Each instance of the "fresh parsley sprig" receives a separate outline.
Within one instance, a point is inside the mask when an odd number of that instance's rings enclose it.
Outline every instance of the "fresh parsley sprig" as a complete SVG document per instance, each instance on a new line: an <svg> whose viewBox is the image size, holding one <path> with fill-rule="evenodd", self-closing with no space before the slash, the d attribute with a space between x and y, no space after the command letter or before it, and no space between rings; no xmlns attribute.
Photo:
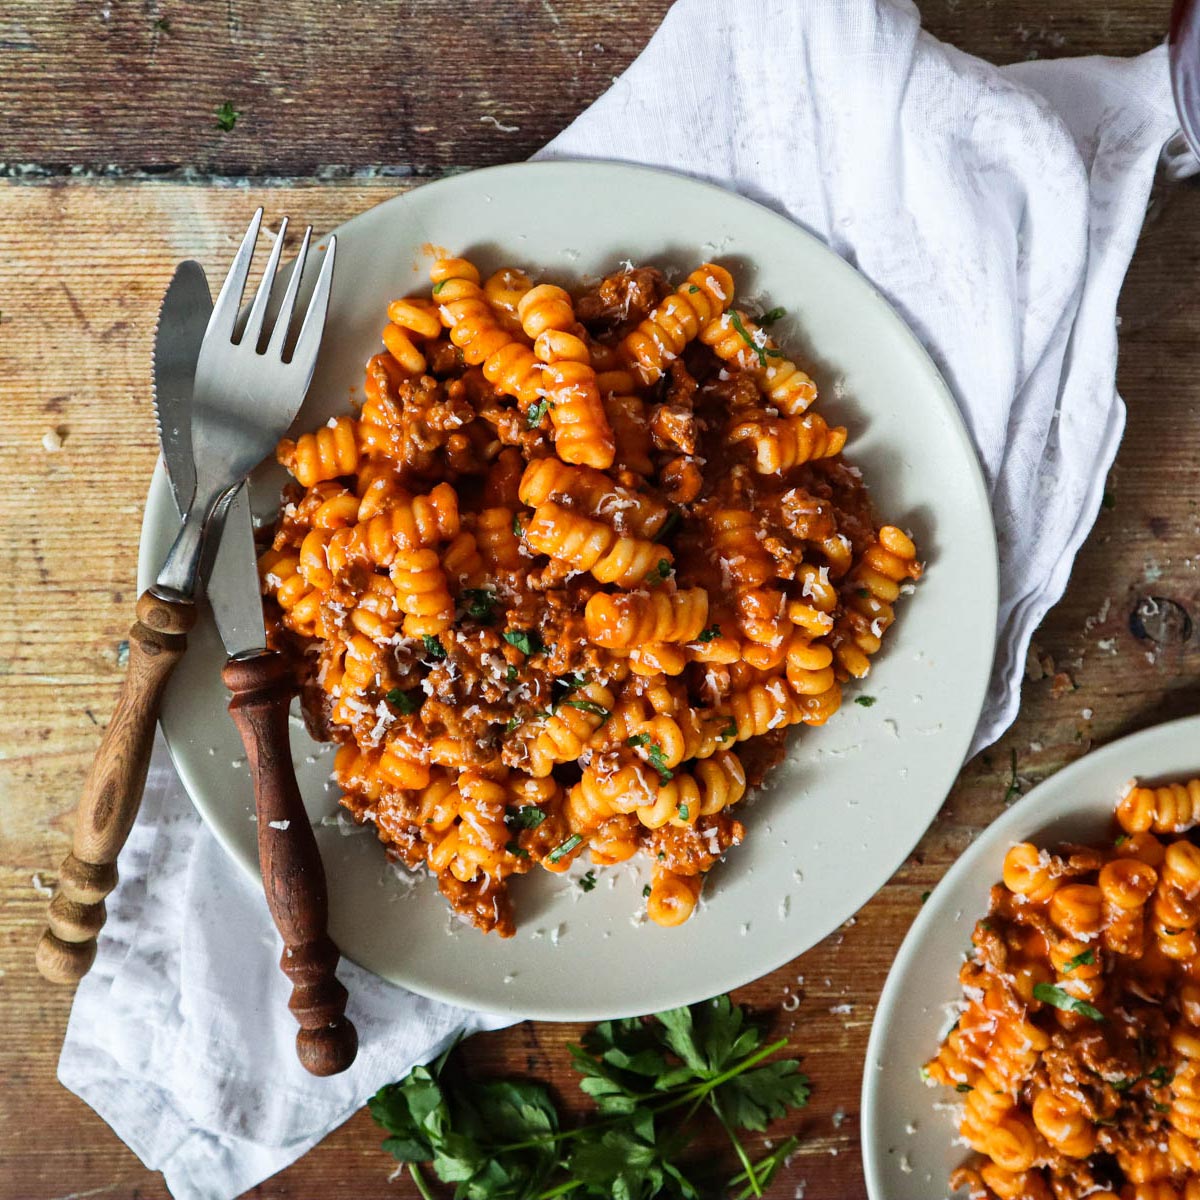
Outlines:
<svg viewBox="0 0 1200 1200"><path fill-rule="evenodd" d="M390 1134L383 1146L408 1168L422 1196L433 1199L419 1164L428 1162L439 1180L456 1185L457 1200L546 1200L565 1195L591 1200L620 1196L632 1200L699 1200L701 1189L689 1176L696 1168L680 1158L699 1132L693 1118L707 1108L726 1132L743 1169L723 1184L741 1200L759 1195L798 1142L790 1137L753 1162L738 1136L738 1130L764 1131L770 1121L806 1104L810 1088L795 1059L765 1061L786 1045L786 1038L764 1045L764 1032L746 1020L743 1011L725 996L687 1008L672 1009L649 1018L602 1022L587 1033L582 1045L569 1048L582 1088L595 1102L596 1114L567 1130L547 1089L538 1083L509 1081L458 1083L446 1066L449 1052L428 1067L417 1067L403 1081L383 1087L368 1104L373 1118Z"/></svg>

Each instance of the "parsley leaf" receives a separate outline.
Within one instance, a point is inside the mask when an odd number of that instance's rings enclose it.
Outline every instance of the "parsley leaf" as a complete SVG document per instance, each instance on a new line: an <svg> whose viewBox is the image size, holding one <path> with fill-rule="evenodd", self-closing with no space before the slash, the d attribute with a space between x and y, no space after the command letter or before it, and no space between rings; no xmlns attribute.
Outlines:
<svg viewBox="0 0 1200 1200"><path fill-rule="evenodd" d="M577 834L573 834L558 846L547 856L550 863L555 864L578 847L582 842L582 837Z"/></svg>
<svg viewBox="0 0 1200 1200"><path fill-rule="evenodd" d="M651 742L647 751L647 761L656 770L662 783L670 782L674 776L674 772L668 767L663 749L657 742Z"/></svg>
<svg viewBox="0 0 1200 1200"><path fill-rule="evenodd" d="M463 594L467 601L466 616L486 624L491 622L494 617L494 609L498 601L495 592L489 589L464 589Z"/></svg>
<svg viewBox="0 0 1200 1200"><path fill-rule="evenodd" d="M1016 797L1021 794L1017 770L1017 754L1014 747L1010 752L1010 779L1003 798L1003 802L1006 806Z"/></svg>
<svg viewBox="0 0 1200 1200"><path fill-rule="evenodd" d="M722 740L726 740L732 738L737 739L738 730L736 722L731 720L729 724L721 730L719 735Z"/></svg>
<svg viewBox="0 0 1200 1200"><path fill-rule="evenodd" d="M1060 987L1045 983L1036 983L1033 989L1033 998L1064 1011L1074 1012L1098 1022L1104 1022L1105 1016L1092 1005L1072 995Z"/></svg>
<svg viewBox="0 0 1200 1200"><path fill-rule="evenodd" d="M387 703L398 709L401 713L407 715L417 712L423 704L424 696L417 688L409 691L403 691L398 688L393 688L386 693L384 697Z"/></svg>
<svg viewBox="0 0 1200 1200"><path fill-rule="evenodd" d="M704 629L698 636L697 640L702 643L709 643L721 636L721 630L719 624L714 624Z"/></svg>
<svg viewBox="0 0 1200 1200"><path fill-rule="evenodd" d="M534 429L539 426L550 404L549 399L543 398L530 406L527 412L527 425L529 429Z"/></svg>
<svg viewBox="0 0 1200 1200"><path fill-rule="evenodd" d="M644 581L653 587L669 578L672 571L671 562L665 558L659 560L655 568L648 572Z"/></svg>
<svg viewBox="0 0 1200 1200"><path fill-rule="evenodd" d="M444 648L439 639L436 635L423 635L422 640L425 650L431 660L436 661L444 660L447 656Z"/></svg>
<svg viewBox="0 0 1200 1200"><path fill-rule="evenodd" d="M580 888L586 893L591 891L596 887L597 883L594 870L588 870L578 881Z"/></svg>
<svg viewBox="0 0 1200 1200"><path fill-rule="evenodd" d="M515 841L511 841L506 844L505 848L506 852L516 857L528 859L530 854Z"/></svg>
<svg viewBox="0 0 1200 1200"><path fill-rule="evenodd" d="M527 656L539 653L545 648L540 635L534 630L508 630L503 635L504 639Z"/></svg>
<svg viewBox="0 0 1200 1200"><path fill-rule="evenodd" d="M609 710L598 704L587 700L569 699L562 701L562 706L569 706L596 716L600 717L602 721L607 721L611 714Z"/></svg>
<svg viewBox="0 0 1200 1200"><path fill-rule="evenodd" d="M680 804L678 807L678 814L680 818L685 821L689 819L690 811L687 804Z"/></svg>
<svg viewBox="0 0 1200 1200"><path fill-rule="evenodd" d="M782 307L775 307L766 312L758 319L758 323L763 326L769 326L785 316L787 312L786 308Z"/></svg>
<svg viewBox="0 0 1200 1200"><path fill-rule="evenodd" d="M1064 973L1069 973L1081 966L1089 966L1095 964L1095 952L1090 948L1083 951L1070 959L1064 964L1063 969Z"/></svg>
<svg viewBox="0 0 1200 1200"><path fill-rule="evenodd" d="M523 720L520 716L514 715L505 724L505 733L511 733L517 729L523 722Z"/></svg>
<svg viewBox="0 0 1200 1200"><path fill-rule="evenodd" d="M973 1089L972 1085L964 1082L961 1082L956 1085L956 1091L960 1093L970 1093Z"/></svg>
<svg viewBox="0 0 1200 1200"><path fill-rule="evenodd" d="M628 747L635 748L647 745L650 741L650 735L645 732L634 734L627 738L625 743Z"/></svg>
<svg viewBox="0 0 1200 1200"><path fill-rule="evenodd" d="M645 884L642 890L642 894L643 898L649 898L652 892L652 888L650 884Z"/></svg>
<svg viewBox="0 0 1200 1200"><path fill-rule="evenodd" d="M668 513L662 526L652 540L658 543L665 542L667 539L681 523L682 519L681 512L677 509L671 509Z"/></svg>
<svg viewBox="0 0 1200 1200"><path fill-rule="evenodd" d="M699 292L700 288L694 284L690 284L688 290L690 294L694 294Z"/></svg>
<svg viewBox="0 0 1200 1200"><path fill-rule="evenodd" d="M230 101L226 100L215 110L217 128L223 132L231 132L242 113L235 109Z"/></svg>
<svg viewBox="0 0 1200 1200"><path fill-rule="evenodd" d="M512 683L516 681L518 674L517 669L514 665L510 664L507 666L505 679L507 683Z"/></svg>
<svg viewBox="0 0 1200 1200"><path fill-rule="evenodd" d="M858 705L868 708L872 706L876 703L876 698L868 695L861 695L856 697L854 702Z"/></svg>
<svg viewBox="0 0 1200 1200"><path fill-rule="evenodd" d="M529 830L537 828L546 818L546 813L540 807L529 805L524 805L514 808L508 807L504 820L507 827L511 830Z"/></svg>

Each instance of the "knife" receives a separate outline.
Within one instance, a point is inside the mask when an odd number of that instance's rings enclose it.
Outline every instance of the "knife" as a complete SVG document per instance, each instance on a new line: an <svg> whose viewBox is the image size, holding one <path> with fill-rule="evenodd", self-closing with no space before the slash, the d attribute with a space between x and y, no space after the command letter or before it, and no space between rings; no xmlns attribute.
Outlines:
<svg viewBox="0 0 1200 1200"><path fill-rule="evenodd" d="M57 889L49 907L48 926L37 945L36 958L41 975L54 982L76 982L91 968L96 952L96 938L106 919L104 899L117 885L116 860L132 826L144 786L158 713L169 676L186 649L186 636L195 621L192 605L164 604L149 591L138 600L138 620L130 630L128 671L114 712L88 775L76 813L71 851L61 865ZM195 367L212 303L202 269L193 261L178 266L162 302L155 337L156 410L161 446L175 442L176 484L194 491L189 412Z"/></svg>
<svg viewBox="0 0 1200 1200"><path fill-rule="evenodd" d="M300 1025L296 1043L299 1060L310 1073L324 1076L344 1071L356 1058L357 1032L344 1013L348 992L334 975L340 954L327 932L328 908L326 882L318 847L297 785L289 742L288 711L294 687L291 671L283 655L267 647L249 505L243 485L228 511L206 591L229 658L221 676L232 694L229 711L241 734L255 788L259 860L268 906L285 948L279 964L294 986L289 1006Z"/></svg>

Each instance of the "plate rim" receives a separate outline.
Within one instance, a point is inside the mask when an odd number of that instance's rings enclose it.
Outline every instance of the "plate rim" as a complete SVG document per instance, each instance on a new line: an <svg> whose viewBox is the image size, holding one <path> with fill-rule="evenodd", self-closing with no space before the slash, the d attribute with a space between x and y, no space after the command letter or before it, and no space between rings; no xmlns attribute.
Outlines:
<svg viewBox="0 0 1200 1200"><path fill-rule="evenodd" d="M879 995L864 1058L860 1101L861 1157L869 1200L888 1200L882 1154L876 1149L878 1113L882 1100L871 1064L881 1060L888 1043L890 1020L900 1000L901 985L925 941L944 917L934 899L940 889L946 895L1007 835L1032 827L1045 792L1073 786L1076 777L1103 770L1111 762L1129 754L1129 746L1150 746L1159 741L1184 740L1189 730L1197 746L1197 767L1200 771L1200 713L1165 721L1122 736L1074 760L1039 783L1027 794L985 826L935 885L901 941ZM954 1002L960 990L955 979L947 985L947 1001ZM1061 820L1067 814L1060 812L1043 820ZM985 882L984 895L997 880L991 879ZM947 1125L947 1138L953 1137L953 1130ZM1115 817L1116 798L1111 805Z"/></svg>
<svg viewBox="0 0 1200 1200"><path fill-rule="evenodd" d="M995 632L999 608L999 568L997 535L983 467L953 392L930 353L906 319L871 280L805 226L767 204L732 189L680 172L642 165L587 158L564 158L501 164L441 178L379 201L322 235L341 233L386 209L402 207L419 193L476 190L483 181L502 176L571 176L589 172L627 180L629 176L667 179L672 186L704 190L720 203L749 206L778 226L781 236L800 239L858 288L914 354L964 461L972 499L983 515L986 544L978 549L988 571L972 601L981 614L983 627L994 631L985 662L981 664L969 710L975 718L940 794L940 806L886 857L887 871L877 888L851 911L857 912L885 887L924 835L946 799L967 757L986 702L996 658ZM261 888L262 880L257 858L247 855L228 837L233 825L210 818L207 803L198 799L189 786L175 739L162 730L173 765L195 810L228 856ZM726 978L717 970L707 991L688 1003L740 987L774 972L830 935L844 917L802 949L797 949L798 939L781 955L762 960L753 976L737 970ZM156 573L149 559L156 489L166 489L161 457L152 476L139 537L138 582L143 589ZM587 1021L643 1013L644 1008L633 1006L618 1011L590 1009L578 1003L570 1007L555 1003L535 1011L521 1005L521 1013L531 1019L554 1021ZM398 985L444 1003L475 1009L480 1003L467 988L455 989L407 980Z"/></svg>

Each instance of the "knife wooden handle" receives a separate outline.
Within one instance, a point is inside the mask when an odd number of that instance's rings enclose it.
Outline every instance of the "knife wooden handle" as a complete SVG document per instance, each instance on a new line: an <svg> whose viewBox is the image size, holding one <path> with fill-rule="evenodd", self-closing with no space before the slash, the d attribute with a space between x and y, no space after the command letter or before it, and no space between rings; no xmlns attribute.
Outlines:
<svg viewBox="0 0 1200 1200"><path fill-rule="evenodd" d="M280 965L294 986L289 1006L301 1027L297 1035L297 1054L304 1067L315 1075L331 1075L345 1070L355 1059L358 1041L356 1029L344 1015L347 991L334 975L340 953L327 932L328 907L325 875L316 842L297 784L290 749L287 712L294 687L284 658L267 650L250 658L228 660L221 676L232 694L229 710L241 734L253 778L256 801L259 859L268 906L285 946Z"/></svg>
<svg viewBox="0 0 1200 1200"><path fill-rule="evenodd" d="M84 784L83 793L75 813L72 849L61 865L57 889L49 907L48 927L37 944L36 961L41 974L52 982L75 983L89 971L96 954L96 938L106 919L104 899L117 885L116 859L128 836L141 802L162 696L171 673L186 649L186 636L196 620L193 602L178 595L168 597L147 589L137 601L137 620L130 630L128 668L116 706Z"/></svg>

